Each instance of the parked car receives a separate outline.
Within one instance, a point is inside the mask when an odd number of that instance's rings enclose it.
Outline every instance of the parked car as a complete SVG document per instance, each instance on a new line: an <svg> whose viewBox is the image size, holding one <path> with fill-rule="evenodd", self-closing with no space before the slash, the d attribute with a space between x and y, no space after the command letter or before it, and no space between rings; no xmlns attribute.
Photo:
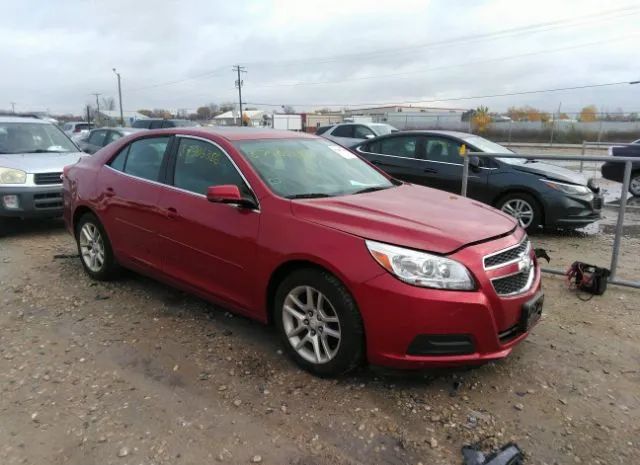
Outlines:
<svg viewBox="0 0 640 465"><path fill-rule="evenodd" d="M632 164L632 173L629 188L629 192L636 197L640 197L640 139L630 143L633 145L623 146L614 146L609 148L608 152L610 156L631 157L639 157L639 161ZM623 182L624 171L625 167L624 163L606 162L601 166L601 171L603 178L619 182Z"/></svg>
<svg viewBox="0 0 640 465"><path fill-rule="evenodd" d="M60 128L44 120L32 117L10 116L0 116L0 220L9 217L21 218L34 217L54 217L62 215L62 185L61 176L64 166L76 162L82 154Z"/></svg>
<svg viewBox="0 0 640 465"><path fill-rule="evenodd" d="M382 123L343 123L330 126L322 126L317 129L316 134L348 147L378 136L386 135L398 131L394 126Z"/></svg>
<svg viewBox="0 0 640 465"><path fill-rule="evenodd" d="M78 135L83 135L89 132L89 130L93 128L93 124L87 122L81 121L77 121L73 122L68 122L63 125L63 130L66 135L70 137Z"/></svg>
<svg viewBox="0 0 640 465"><path fill-rule="evenodd" d="M375 364L407 368L480 363L507 356L515 345L523 340L539 317L543 302L538 264L525 233L510 216L475 201L391 179L343 147L309 134L258 128L174 129L133 134L64 169L65 222L77 245L83 267L90 277L101 280L113 277L120 266L141 272L265 323L274 322L288 354L304 368L324 377L347 372L365 361Z"/></svg>
<svg viewBox="0 0 640 465"><path fill-rule="evenodd" d="M77 144L82 151L86 153L93 154L105 146L121 138L143 130L136 128L124 128L119 127L115 128L100 128L91 130L86 136L78 140Z"/></svg>
<svg viewBox="0 0 640 465"><path fill-rule="evenodd" d="M189 120L179 119L151 119L139 119L133 122L132 128L149 129L171 128L176 127L187 127L198 126L198 124L194 122Z"/></svg>
<svg viewBox="0 0 640 465"><path fill-rule="evenodd" d="M499 209L517 219L522 227L532 232L543 226L547 228L577 228L585 226L599 219L603 201L600 190L578 173L558 166L522 158L485 158L475 157L470 153L470 170L468 182L468 196ZM376 138L355 146L356 152L394 177L406 181L456 193L461 191L463 157L460 151L514 154L509 149L476 135L451 131L409 131Z"/></svg>

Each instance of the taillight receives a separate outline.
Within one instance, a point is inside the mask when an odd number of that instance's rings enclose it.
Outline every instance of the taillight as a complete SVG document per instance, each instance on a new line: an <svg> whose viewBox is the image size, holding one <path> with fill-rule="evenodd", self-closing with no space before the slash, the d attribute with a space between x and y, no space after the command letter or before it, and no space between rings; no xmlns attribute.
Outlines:
<svg viewBox="0 0 640 465"><path fill-rule="evenodd" d="M77 133L81 131L79 127L75 127L73 131L75 133Z"/></svg>

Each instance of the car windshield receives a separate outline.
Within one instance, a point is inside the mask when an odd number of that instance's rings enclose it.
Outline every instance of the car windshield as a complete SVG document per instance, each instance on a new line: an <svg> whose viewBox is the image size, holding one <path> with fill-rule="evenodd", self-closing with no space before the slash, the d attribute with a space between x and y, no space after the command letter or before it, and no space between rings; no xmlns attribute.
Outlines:
<svg viewBox="0 0 640 465"><path fill-rule="evenodd" d="M44 153L51 152L78 152L77 148L61 130L55 126L51 124L20 122L0 122L0 154Z"/></svg>
<svg viewBox="0 0 640 465"><path fill-rule="evenodd" d="M470 136L462 139L467 143L482 152L493 153L514 154L514 152L507 148L501 145L479 136ZM521 158L498 158L498 160L508 164L523 164L527 162L527 159Z"/></svg>
<svg viewBox="0 0 640 465"><path fill-rule="evenodd" d="M393 132L398 132L398 130L394 127L390 125L386 124L373 124L369 126L376 135L380 136L389 134Z"/></svg>
<svg viewBox="0 0 640 465"><path fill-rule="evenodd" d="M273 192L285 198L298 198L327 197L353 194L389 188L395 186L392 182L365 162L348 150L329 141L318 139L301 139L282 139L241 141L234 143Z"/></svg>

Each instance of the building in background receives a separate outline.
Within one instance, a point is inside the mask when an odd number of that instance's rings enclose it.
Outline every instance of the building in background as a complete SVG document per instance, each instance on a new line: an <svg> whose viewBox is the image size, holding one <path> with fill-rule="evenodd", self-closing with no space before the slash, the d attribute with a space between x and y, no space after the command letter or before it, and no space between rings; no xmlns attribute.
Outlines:
<svg viewBox="0 0 640 465"><path fill-rule="evenodd" d="M247 126L258 127L270 126L270 116L265 111L259 110L245 110L243 113L243 117ZM235 110L228 111L214 117L212 121L217 126L239 126L239 111Z"/></svg>
<svg viewBox="0 0 640 465"><path fill-rule="evenodd" d="M97 114L98 124L102 126L107 126L112 127L121 125L120 120L120 112L116 110L99 110L101 111ZM148 117L143 114L133 111L123 111L123 116L124 122L123 126L130 127L134 121L141 119L148 119Z"/></svg>

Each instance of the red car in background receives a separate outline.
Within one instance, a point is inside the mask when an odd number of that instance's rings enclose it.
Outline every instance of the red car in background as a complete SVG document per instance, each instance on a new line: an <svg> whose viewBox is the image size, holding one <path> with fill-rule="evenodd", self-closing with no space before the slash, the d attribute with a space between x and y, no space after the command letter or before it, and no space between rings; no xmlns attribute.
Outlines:
<svg viewBox="0 0 640 465"><path fill-rule="evenodd" d="M340 375L364 363L409 368L478 363L508 356L514 345L523 340L541 315L542 299L539 268L527 237L514 219L488 206L446 192L395 181L344 148L324 139L302 133L244 128L177 128L132 134L64 169L64 215L68 229L75 238L85 271L94 279L111 279L120 267L129 268L193 293L236 312L276 326L288 353L301 366L322 377Z"/></svg>

